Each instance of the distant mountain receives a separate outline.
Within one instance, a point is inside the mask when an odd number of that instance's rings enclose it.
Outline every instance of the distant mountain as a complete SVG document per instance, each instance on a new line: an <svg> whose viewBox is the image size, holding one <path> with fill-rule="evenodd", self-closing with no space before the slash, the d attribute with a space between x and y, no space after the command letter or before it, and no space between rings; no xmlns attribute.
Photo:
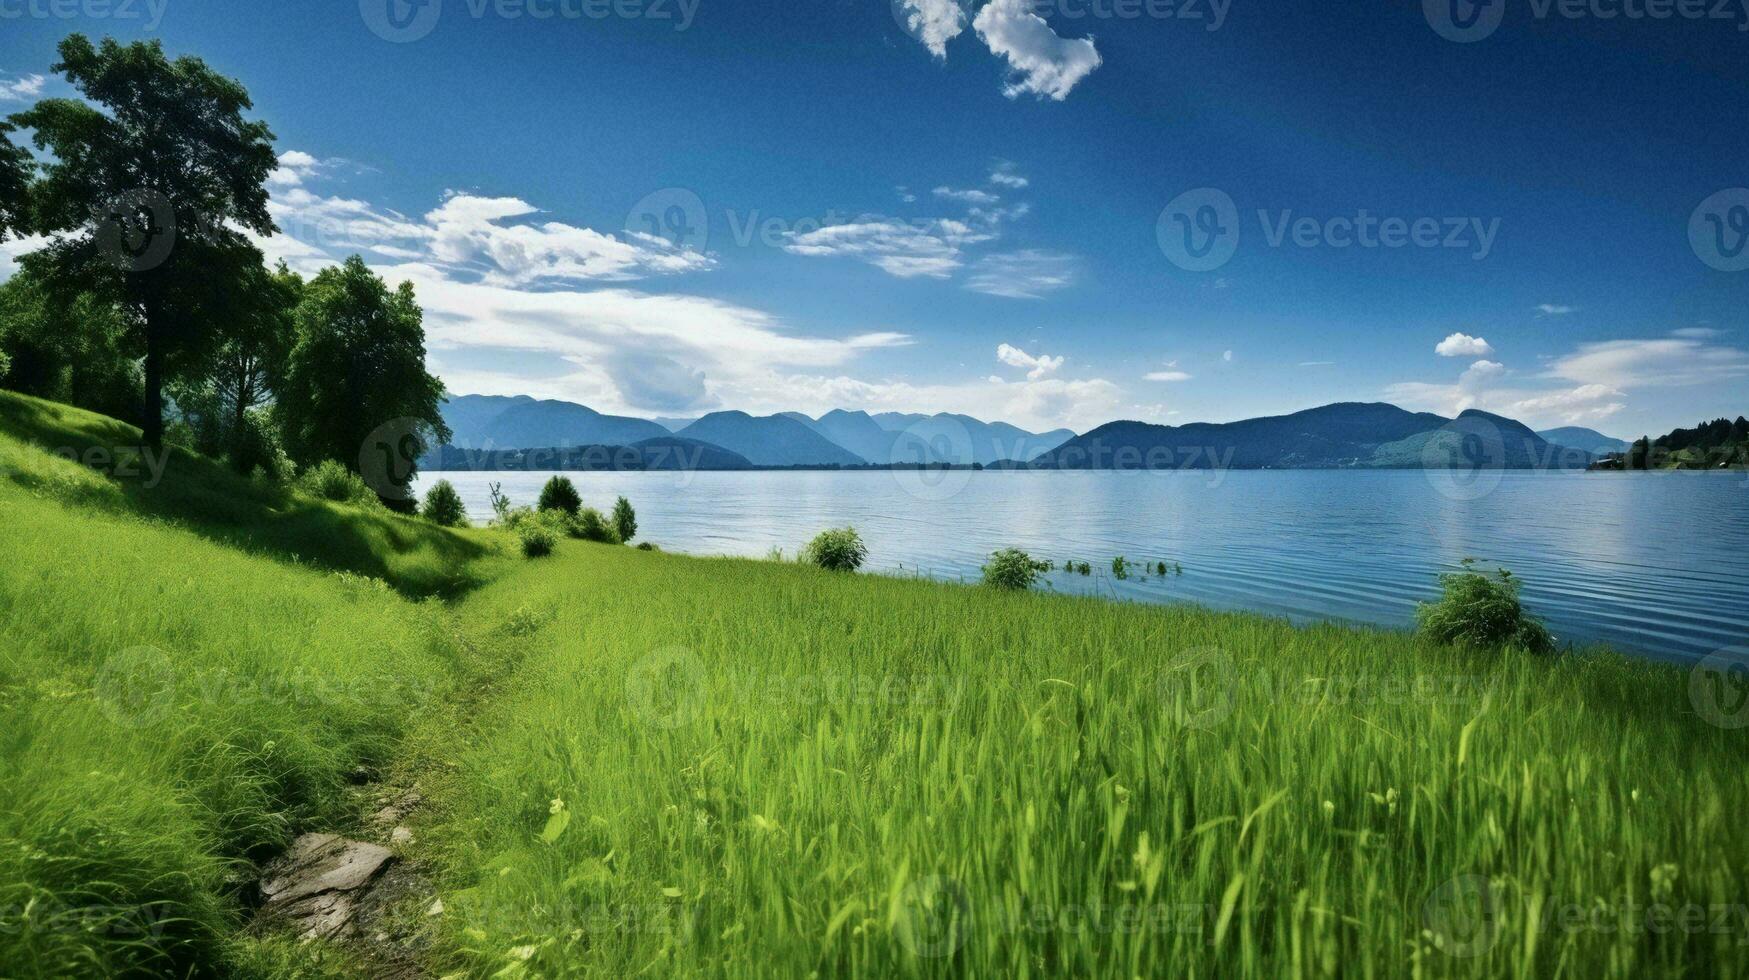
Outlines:
<svg viewBox="0 0 1749 980"><path fill-rule="evenodd" d="M798 466L863 465L864 459L830 440L808 424L786 415L754 417L738 410L708 414L680 431L680 436L713 444L744 456L758 466Z"/></svg>
<svg viewBox="0 0 1749 980"><path fill-rule="evenodd" d="M623 446L672 435L668 429L649 420L605 415L581 405L562 401L538 400L525 396L516 397L467 395L452 397L442 411L452 432L451 445L472 448L514 448L598 445Z"/></svg>
<svg viewBox="0 0 1749 980"><path fill-rule="evenodd" d="M1624 452L1630 447L1627 441L1606 436L1590 428L1571 426L1538 431L1538 435L1554 445L1583 451L1596 455L1617 452Z"/></svg>
<svg viewBox="0 0 1749 980"><path fill-rule="evenodd" d="M661 471L684 470L743 470L753 468L753 464L743 456L710 444L674 436L663 436L628 445L595 445L524 449L466 449L444 445L420 463L429 470L468 471Z"/></svg>
<svg viewBox="0 0 1749 980"><path fill-rule="evenodd" d="M1429 413L1413 413L1389 404L1340 403L1291 414L1222 424L1200 423L1174 427L1129 421L1114 422L1077 437L1033 462L1034 467L1065 469L1439 468L1476 466L1517 469L1544 466L1583 468L1592 459L1588 453L1563 451L1516 421L1472 410L1453 420Z"/></svg>
<svg viewBox="0 0 1749 980"><path fill-rule="evenodd" d="M972 417L947 413L930 416L918 414L885 413L873 416L861 411L836 410L809 422L814 429L834 442L877 465L912 463L990 464L1007 459L1028 459L1059 446L1075 435L1065 428L1040 435L1003 422L986 422Z"/></svg>

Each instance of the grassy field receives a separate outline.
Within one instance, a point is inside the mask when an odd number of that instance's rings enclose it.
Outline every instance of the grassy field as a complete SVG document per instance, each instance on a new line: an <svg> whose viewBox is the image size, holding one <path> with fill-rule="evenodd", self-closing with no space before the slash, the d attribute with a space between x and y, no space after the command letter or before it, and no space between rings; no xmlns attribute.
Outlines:
<svg viewBox="0 0 1749 980"><path fill-rule="evenodd" d="M0 577L0 973L286 974L314 970L322 953L242 930L248 869L299 831L347 826L343 776L358 764L416 774L430 802L412 826L445 912L422 920L430 973L482 976L1418 976L1739 977L1749 970L1749 732L1714 727L1694 714L1686 672L1597 652L1560 658L1454 652L1394 632L1292 626L1259 617L822 572L790 564L689 558L564 540L553 558L525 562L496 531L451 533L376 512L352 511L236 480L198 459L175 460L152 490L28 449L127 440L89 416L0 394L0 503L8 517Z"/></svg>

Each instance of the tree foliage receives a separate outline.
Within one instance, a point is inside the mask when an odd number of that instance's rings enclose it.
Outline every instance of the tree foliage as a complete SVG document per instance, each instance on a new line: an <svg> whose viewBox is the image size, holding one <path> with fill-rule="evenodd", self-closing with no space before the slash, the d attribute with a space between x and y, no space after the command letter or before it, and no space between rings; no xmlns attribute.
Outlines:
<svg viewBox="0 0 1749 980"><path fill-rule="evenodd" d="M855 571L865 562L869 552L856 530L848 528L823 531L804 547L801 557L801 561L832 571Z"/></svg>
<svg viewBox="0 0 1749 980"><path fill-rule="evenodd" d="M581 498L574 484L568 478L561 475L555 475L548 480L541 490L538 500L537 509L541 511L560 511L572 517L577 516L582 506Z"/></svg>
<svg viewBox="0 0 1749 980"><path fill-rule="evenodd" d="M395 464L382 478L394 486L373 486L381 494L406 487L416 472L417 458L450 436L441 414L442 383L426 371L422 313L409 282L392 291L355 255L342 266L325 269L307 284L294 314L295 336L274 405L289 454L302 466L326 459L339 461L357 471L373 437L386 427L398 431Z"/></svg>
<svg viewBox="0 0 1749 980"><path fill-rule="evenodd" d="M1501 569L1491 576L1475 571L1473 560L1465 559L1462 572L1441 575L1442 597L1437 603L1419 605L1416 616L1420 631L1440 643L1479 648L1497 648L1511 645L1531 652L1545 653L1554 651L1554 640L1545 627L1525 611L1519 598L1520 582L1509 570Z"/></svg>
<svg viewBox="0 0 1749 980"><path fill-rule="evenodd" d="M52 98L10 118L11 125L32 130L35 145L53 155L29 190L29 228L54 238L34 256L52 297L68 308L83 294L117 304L144 357L142 424L148 443L161 443L163 391L165 379L198 375L213 354L213 337L231 313L245 304L246 272L263 261L243 231L266 235L276 230L267 210L266 178L277 166L269 128L243 116L253 106L244 88L192 57L168 60L159 41L94 45L79 33L62 40L53 70L64 75L84 99Z"/></svg>
<svg viewBox="0 0 1749 980"><path fill-rule="evenodd" d="M611 522L618 540L622 543L629 544L637 534L638 526L635 511L627 498L620 496L616 501L611 514Z"/></svg>

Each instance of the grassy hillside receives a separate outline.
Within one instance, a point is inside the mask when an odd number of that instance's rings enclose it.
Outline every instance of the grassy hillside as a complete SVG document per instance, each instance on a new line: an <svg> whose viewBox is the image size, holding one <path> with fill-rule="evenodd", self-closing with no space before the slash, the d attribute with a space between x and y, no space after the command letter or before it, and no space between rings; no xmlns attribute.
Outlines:
<svg viewBox="0 0 1749 980"><path fill-rule="evenodd" d="M250 869L299 832L355 822L342 783L355 766L416 770L430 805L415 815L413 855L432 868L444 914L419 918L432 974L654 976L1742 976L1749 952L1749 781L1742 778L1749 733L1712 727L1693 714L1685 672L1601 653L1560 659L1456 653L1396 633L1328 627L1300 629L1259 617L821 572L789 564L691 558L565 541L549 560L512 558L493 532L446 532L400 517L321 504L178 455L154 488L55 458L39 447L123 443L134 434L86 414L0 394L0 651L0 973L307 974L321 952L244 930Z"/></svg>

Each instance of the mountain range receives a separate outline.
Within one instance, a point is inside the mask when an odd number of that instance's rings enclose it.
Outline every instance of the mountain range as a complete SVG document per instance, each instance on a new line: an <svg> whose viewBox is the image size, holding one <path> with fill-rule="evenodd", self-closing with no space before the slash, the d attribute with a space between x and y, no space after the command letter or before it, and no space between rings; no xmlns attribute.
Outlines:
<svg viewBox="0 0 1749 980"><path fill-rule="evenodd" d="M453 396L444 408L453 443L426 457L426 468L554 469L585 449L597 463L579 468L668 468L692 459L691 468L714 469L944 465L1050 469L1163 468L1201 469L1320 468L1583 468L1619 442L1592 430L1573 427L1536 432L1516 421L1471 409L1455 419L1381 403L1338 403L1287 415L1231 422L1167 426L1135 421L1114 421L1078 436L1066 428L1038 434L1006 423L947 413L932 415L834 410L816 418L793 412L760 417L737 411L716 412L697 419L650 420L604 414L574 403L518 397ZM523 451L483 463L480 449ZM599 464L604 457L622 460L612 467Z"/></svg>

